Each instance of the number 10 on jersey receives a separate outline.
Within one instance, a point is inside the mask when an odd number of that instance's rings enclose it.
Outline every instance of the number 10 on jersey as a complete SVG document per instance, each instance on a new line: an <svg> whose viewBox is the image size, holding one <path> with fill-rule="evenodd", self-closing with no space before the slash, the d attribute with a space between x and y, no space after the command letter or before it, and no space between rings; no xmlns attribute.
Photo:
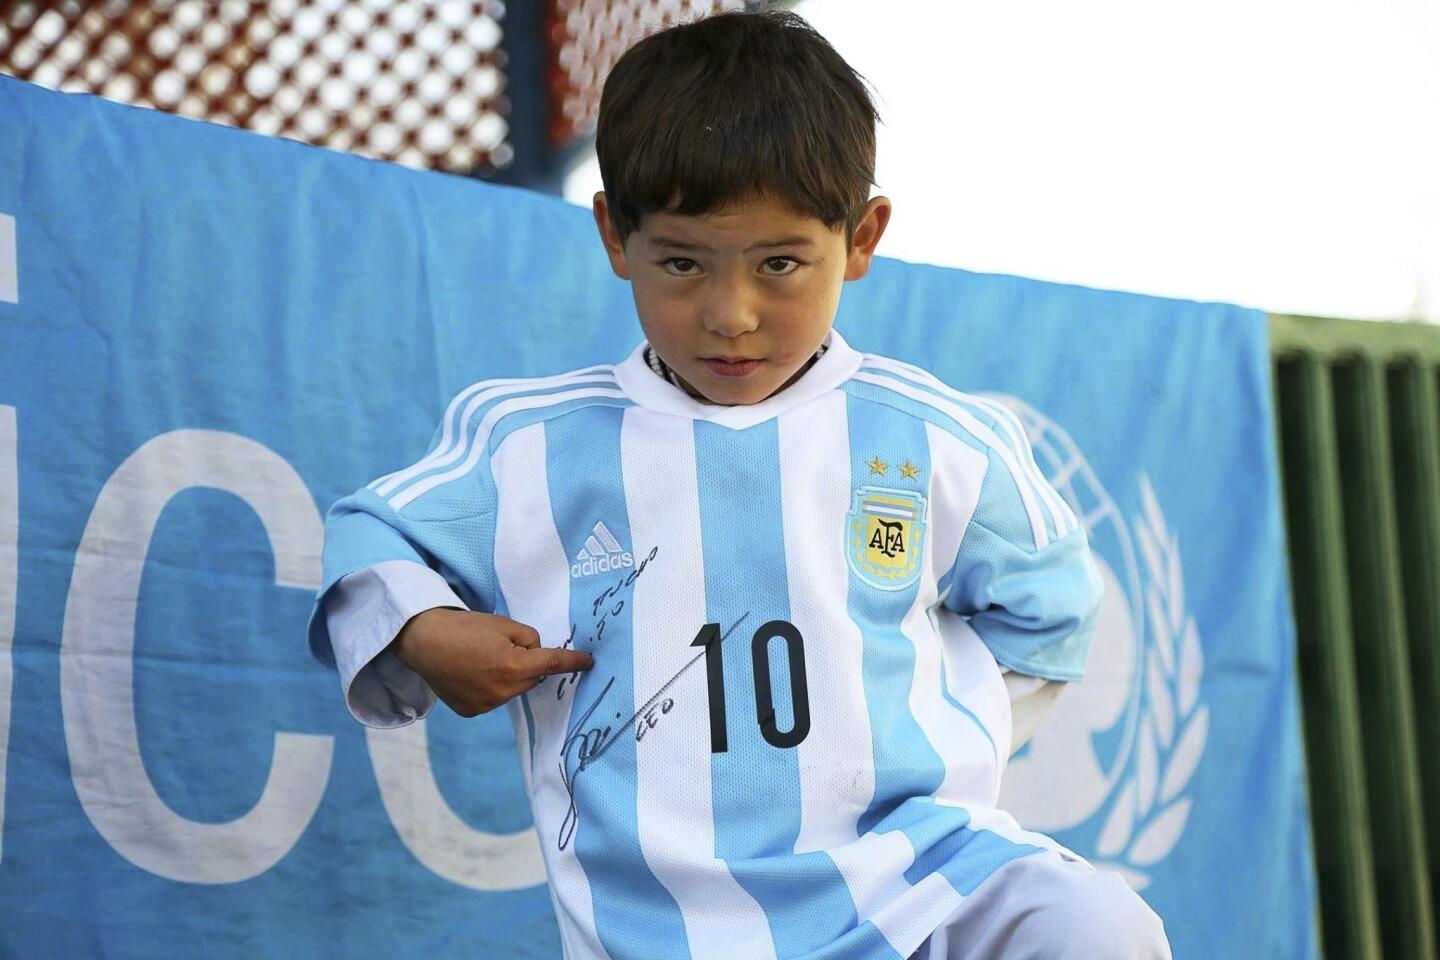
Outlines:
<svg viewBox="0 0 1440 960"><path fill-rule="evenodd" d="M768 743L779 748L794 747L804 740L810 730L810 717L802 635L794 625L785 620L772 620L759 627L754 633L751 646L756 713L761 734ZM691 645L705 648L712 753L728 752L728 734L726 717L724 671L719 623L706 623L699 631ZM777 637L785 640L793 722L790 730L782 731L777 728L771 679L769 641Z"/></svg>

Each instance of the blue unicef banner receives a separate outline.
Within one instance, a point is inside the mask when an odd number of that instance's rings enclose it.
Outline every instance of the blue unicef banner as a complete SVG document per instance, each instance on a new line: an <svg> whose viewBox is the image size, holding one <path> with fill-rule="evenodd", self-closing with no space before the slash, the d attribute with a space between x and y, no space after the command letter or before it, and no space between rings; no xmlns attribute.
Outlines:
<svg viewBox="0 0 1440 960"><path fill-rule="evenodd" d="M529 193L387 165L0 78L0 917L0 955L227 958L361 955L556 958L561 950L505 712L464 721L440 706L425 722L395 731L365 730L345 712L335 675L310 659L304 629L319 577L323 514L333 500L422 454L448 397L481 377L550 373L625 357L641 337L627 286L611 274L586 210ZM1109 590L1086 681L1071 687L1006 772L1003 800L1022 820L1125 876L1164 918L1178 957L1316 957L1315 906L1268 382L1264 316L1252 310L1116 293L880 260L869 278L846 286L838 326L854 346L921 363L955 386L996 396L1021 414L1043 468L1087 523Z"/></svg>

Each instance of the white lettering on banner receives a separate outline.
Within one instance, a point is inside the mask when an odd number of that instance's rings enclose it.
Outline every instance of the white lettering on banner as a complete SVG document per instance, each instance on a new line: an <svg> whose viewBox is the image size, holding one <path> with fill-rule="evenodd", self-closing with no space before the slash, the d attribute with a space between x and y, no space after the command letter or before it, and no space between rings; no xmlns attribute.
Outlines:
<svg viewBox="0 0 1440 960"><path fill-rule="evenodd" d="M0 213L0 301L18 303L18 265L15 217Z"/></svg>
<svg viewBox="0 0 1440 960"><path fill-rule="evenodd" d="M214 488L239 496L261 519L273 553L277 586L314 591L319 587L322 522L309 491L294 469L270 449L236 434L203 430L176 430L151 439L120 464L102 488L79 545L65 611L60 660L62 715L74 786L86 815L109 844L123 857L147 871L178 881L216 884L241 882L263 873L290 851L313 818L329 780L333 744L331 736L275 732L273 761L259 802L238 819L218 824L188 820L172 811L156 792L142 765L134 707L133 670L134 633L141 577L150 542L163 508L177 493L192 487Z"/></svg>
<svg viewBox="0 0 1440 960"><path fill-rule="evenodd" d="M491 834L473 829L458 817L439 791L430 760L424 719L404 727L366 730L369 751L384 806L403 843L423 865L446 880L475 890L490 891L522 889L545 883L545 873L538 837L534 827L508 834Z"/></svg>
<svg viewBox="0 0 1440 960"><path fill-rule="evenodd" d="M3 859L3 845L7 766L13 683L12 649L16 619L18 576L18 435L16 407L0 405L0 859Z"/></svg>

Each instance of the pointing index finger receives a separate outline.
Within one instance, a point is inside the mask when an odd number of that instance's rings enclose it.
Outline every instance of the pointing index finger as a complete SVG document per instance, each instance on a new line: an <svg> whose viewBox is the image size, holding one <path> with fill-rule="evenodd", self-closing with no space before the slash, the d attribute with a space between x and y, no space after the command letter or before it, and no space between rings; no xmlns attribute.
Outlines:
<svg viewBox="0 0 1440 960"><path fill-rule="evenodd" d="M521 675L526 678L536 678L548 675L585 670L593 666L593 658L591 654L569 648L553 647L542 647L523 650L524 656Z"/></svg>

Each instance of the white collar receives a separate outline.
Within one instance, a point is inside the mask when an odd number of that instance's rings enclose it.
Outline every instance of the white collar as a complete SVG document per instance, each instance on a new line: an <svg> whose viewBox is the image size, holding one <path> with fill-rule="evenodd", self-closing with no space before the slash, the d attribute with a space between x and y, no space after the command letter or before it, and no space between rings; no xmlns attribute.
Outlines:
<svg viewBox="0 0 1440 960"><path fill-rule="evenodd" d="M765 421L837 387L851 377L860 366L862 355L849 346L838 331L832 329L825 340L827 350L798 380L759 403L732 405L702 403L678 387L655 374L646 363L644 355L646 343L642 341L627 358L615 367L615 376L620 389L640 406L675 415L711 422L734 429L743 429Z"/></svg>

